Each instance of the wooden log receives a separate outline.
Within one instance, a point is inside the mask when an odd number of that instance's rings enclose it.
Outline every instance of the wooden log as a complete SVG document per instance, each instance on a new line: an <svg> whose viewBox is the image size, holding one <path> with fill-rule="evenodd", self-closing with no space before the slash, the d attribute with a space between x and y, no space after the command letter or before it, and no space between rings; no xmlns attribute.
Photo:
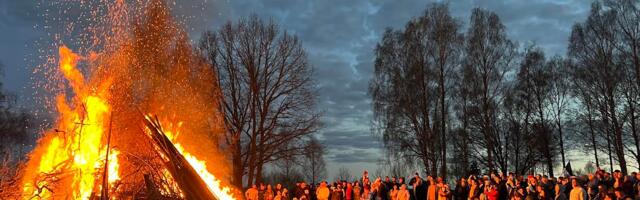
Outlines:
<svg viewBox="0 0 640 200"><path fill-rule="evenodd" d="M164 133L157 117L144 116L144 123L150 132L149 136L157 147L163 152L161 152L168 160L164 164L178 186L184 194L185 199L194 200L212 200L216 199L214 195L209 190L207 185L200 177L194 169L177 149Z"/></svg>

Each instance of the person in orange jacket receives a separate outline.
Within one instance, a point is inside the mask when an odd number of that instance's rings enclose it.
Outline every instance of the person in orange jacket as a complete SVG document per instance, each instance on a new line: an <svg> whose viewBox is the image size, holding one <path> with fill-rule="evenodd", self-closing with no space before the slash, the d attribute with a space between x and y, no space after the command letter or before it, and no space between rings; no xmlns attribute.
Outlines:
<svg viewBox="0 0 640 200"><path fill-rule="evenodd" d="M250 188L245 192L245 196L247 200L258 200L259 192L257 189L257 187L254 183L251 188Z"/></svg>

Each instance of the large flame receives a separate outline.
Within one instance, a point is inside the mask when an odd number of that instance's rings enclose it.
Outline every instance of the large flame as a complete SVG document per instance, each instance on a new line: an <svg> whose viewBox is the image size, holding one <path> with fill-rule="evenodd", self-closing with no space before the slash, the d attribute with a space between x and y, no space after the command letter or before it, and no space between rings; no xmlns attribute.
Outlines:
<svg viewBox="0 0 640 200"><path fill-rule="evenodd" d="M75 106L68 103L64 94L57 96L57 108L61 115L55 130L41 143L45 151L40 154L33 154L31 159L37 162L31 162L30 171L25 176L23 184L23 190L26 198L31 198L35 196L46 199L54 197L52 185L53 182L61 181L65 183L67 187L56 187L57 193L75 199L88 199L94 191L97 176L96 175L104 166L107 149L105 145L105 136L108 130L108 124L110 107L104 98L109 95L106 89L109 85L108 81L99 88L89 88L84 83L84 77L76 67L77 62L82 58L63 45L59 50L59 68L67 79L76 97ZM111 173L107 179L112 184L119 179L118 170L117 151L113 150L109 156L111 160L108 167ZM64 174L72 174L71 180L63 180Z"/></svg>
<svg viewBox="0 0 640 200"><path fill-rule="evenodd" d="M87 17L88 23L71 22L69 27L76 25L89 25L83 28L78 27L69 32L84 32L83 38L71 38L69 43L78 53L58 43L58 54L53 56L55 70L47 65L41 70L47 78L44 89L51 88L49 92L57 94L54 101L44 100L54 106L57 112L57 118L50 131L45 133L29 156L22 180L23 198L28 199L91 199L107 193L111 199L122 197L126 199L139 193L149 180L160 188L165 188L163 195L173 195L167 175L160 158L140 128L139 112L143 111L169 117L167 123L185 124L178 129L169 129L177 133L170 139L207 185L211 193L219 199L234 199L231 191L238 192L228 187L228 157L218 149L218 138L225 130L218 104L219 89L211 66L199 55L193 51L187 35L179 23L174 21L164 0L132 1L118 1L100 0L96 8L91 8L94 4L79 0L88 11ZM108 184L102 184L105 178Z"/></svg>

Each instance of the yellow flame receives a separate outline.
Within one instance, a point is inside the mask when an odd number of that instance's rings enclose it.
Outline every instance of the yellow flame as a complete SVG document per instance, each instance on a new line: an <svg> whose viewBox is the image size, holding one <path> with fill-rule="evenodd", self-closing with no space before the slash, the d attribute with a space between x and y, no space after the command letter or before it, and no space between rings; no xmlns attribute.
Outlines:
<svg viewBox="0 0 640 200"><path fill-rule="evenodd" d="M75 136L78 143L77 151L74 154L74 160L75 168L79 172L75 174L73 187L77 186L78 191L76 196L82 199L86 199L90 197L95 183L95 163L101 163L100 155L99 154L103 130L102 123L108 110L106 103L102 100L93 96L88 96L86 106L87 116L85 120L87 122L88 126L81 128L82 132L78 132Z"/></svg>
<svg viewBox="0 0 640 200"><path fill-rule="evenodd" d="M98 96L103 94L91 94L84 84L84 78L82 74L76 67L77 61L81 58L66 47L62 46L59 50L60 59L59 66L64 76L69 82L79 100L73 109L66 101L64 95L57 96L57 108L61 115L57 125L59 130L51 134L52 138L48 141L43 141L46 150L40 155L36 175L29 175L23 181L25 198L31 198L36 195L43 199L53 198L51 192L45 188L50 188L50 182L42 179L42 175L60 173L72 173L71 181L61 181L61 185L57 187L61 191L55 191L59 194L71 194L71 199L88 199L94 191L94 186L96 182L96 174L102 166L105 156L100 152L106 152L103 143L103 135L110 108L104 97ZM107 181L112 183L119 179L118 174L118 151L114 151L108 156L111 160L109 166L110 173ZM36 177L31 179L28 177Z"/></svg>
<svg viewBox="0 0 640 200"><path fill-rule="evenodd" d="M111 150L109 156L108 173L109 171L108 178L108 184L109 182L110 186L114 186L115 182L119 180L120 180L119 173L119 166L118 159L119 151L115 150Z"/></svg>
<svg viewBox="0 0 640 200"><path fill-rule="evenodd" d="M109 192L113 192L113 191L118 188L114 188L116 182L120 180L119 171L120 166L118 160L118 156L121 152L115 149L111 149L109 153L108 160L109 161L107 169L108 169L107 181L111 190L109 190ZM105 148L101 155L101 157L104 161L102 162L105 162L106 152L107 149ZM104 167L104 163L96 163L95 167L99 169ZM102 191L104 188L100 184L97 189L97 191ZM117 199L113 196L110 196L110 199Z"/></svg>
<svg viewBox="0 0 640 200"><path fill-rule="evenodd" d="M199 159L195 156L188 152L178 143L176 139L180 132L176 130L175 134L171 131L165 131L165 135L169 138L176 148L185 158L194 169L199 176L206 184L210 192L219 200L233 200L235 199L231 192L231 188L223 186L220 180L207 169L207 166L205 161ZM178 122L178 128L182 126L182 122ZM168 127L174 127L170 122Z"/></svg>

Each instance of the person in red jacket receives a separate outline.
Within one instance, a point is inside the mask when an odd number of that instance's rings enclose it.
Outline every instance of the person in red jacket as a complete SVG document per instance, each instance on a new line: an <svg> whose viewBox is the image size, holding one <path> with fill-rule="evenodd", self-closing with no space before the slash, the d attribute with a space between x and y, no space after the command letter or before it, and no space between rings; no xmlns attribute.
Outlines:
<svg viewBox="0 0 640 200"><path fill-rule="evenodd" d="M352 200L353 194L353 187L352 183L348 183L346 186L345 195L345 199L348 200Z"/></svg>
<svg viewBox="0 0 640 200"><path fill-rule="evenodd" d="M485 194L487 198L487 200L498 200L499 193L497 188L496 187L495 183L491 182L485 189Z"/></svg>

